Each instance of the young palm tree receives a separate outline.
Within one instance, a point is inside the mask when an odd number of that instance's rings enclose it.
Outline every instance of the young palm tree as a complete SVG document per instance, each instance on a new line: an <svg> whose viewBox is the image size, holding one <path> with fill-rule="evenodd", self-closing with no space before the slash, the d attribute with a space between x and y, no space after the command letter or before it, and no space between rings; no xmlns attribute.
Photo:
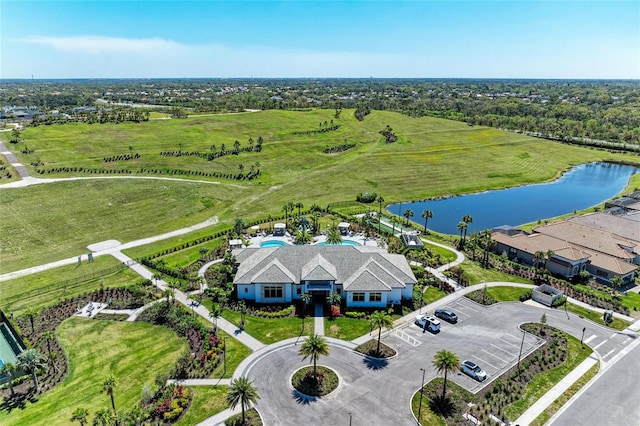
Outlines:
<svg viewBox="0 0 640 426"><path fill-rule="evenodd" d="M115 420L112 413L106 408L102 408L96 412L93 422L93 426L109 426L113 424Z"/></svg>
<svg viewBox="0 0 640 426"><path fill-rule="evenodd" d="M70 420L79 422L81 426L83 426L87 425L87 418L89 414L88 410L85 408L76 408L73 412Z"/></svg>
<svg viewBox="0 0 640 426"><path fill-rule="evenodd" d="M393 320L391 316L384 311L376 311L369 316L369 322L371 329L378 329L378 336L377 347L376 351L379 355L380 351L380 347L381 333L382 328L389 328L393 327Z"/></svg>
<svg viewBox="0 0 640 426"><path fill-rule="evenodd" d="M242 424L246 424L245 412L246 408L252 403L255 403L260 398L257 392L257 388L253 386L253 382L249 381L245 376L232 381L229 387L226 400L233 410L239 403L241 405L242 415Z"/></svg>
<svg viewBox="0 0 640 426"><path fill-rule="evenodd" d="M381 225L382 213L381 208L382 210L382 204L385 200L384 199L382 196L378 196L376 201L379 203L379 207L378 224L379 224L378 229L379 234L381 231Z"/></svg>
<svg viewBox="0 0 640 426"><path fill-rule="evenodd" d="M427 231L427 227L428 219L429 219L433 217L433 212L430 210L424 210L421 215L422 218L425 219L424 226L424 231L425 235Z"/></svg>
<svg viewBox="0 0 640 426"><path fill-rule="evenodd" d="M101 392L105 392L109 395L111 402L112 407L114 416L117 418L117 414L114 397L114 390L118 383L116 377L111 375L103 381L102 385Z"/></svg>
<svg viewBox="0 0 640 426"><path fill-rule="evenodd" d="M437 370L438 374L444 372L444 377L443 390L441 398L444 402L446 394L447 376L449 372L457 371L460 367L460 361L458 357L455 353L443 349L437 352L434 357L433 361L433 365Z"/></svg>
<svg viewBox="0 0 640 426"><path fill-rule="evenodd" d="M299 229L295 234L294 239L294 243L302 245L306 244L310 244L313 238L310 232L306 229Z"/></svg>
<svg viewBox="0 0 640 426"><path fill-rule="evenodd" d="M311 294L307 293L303 293L300 298L303 304L302 314L303 318L304 318L306 310L306 306L311 302L312 298Z"/></svg>
<svg viewBox="0 0 640 426"><path fill-rule="evenodd" d="M336 292L331 292L327 297L327 302L332 306L339 306L341 302L341 295ZM333 309L331 309L331 317L333 317Z"/></svg>
<svg viewBox="0 0 640 426"><path fill-rule="evenodd" d="M43 333L42 333L41 337L44 338L47 344L47 353L51 353L51 341L55 339L55 333L52 331L47 331Z"/></svg>
<svg viewBox="0 0 640 426"><path fill-rule="evenodd" d="M342 237L336 227L331 227L327 235L326 239L326 243L329 244L334 245L338 245L342 243Z"/></svg>
<svg viewBox="0 0 640 426"><path fill-rule="evenodd" d="M409 219L414 216L414 214L413 210L409 209L406 209L403 214L403 215L406 219L406 224L408 227L409 223Z"/></svg>
<svg viewBox="0 0 640 426"><path fill-rule="evenodd" d="M211 317L214 321L214 323L217 329L217 320L219 316L220 318L221 313L221 309L219 304L214 304L211 311L209 313L209 317Z"/></svg>
<svg viewBox="0 0 640 426"><path fill-rule="evenodd" d="M9 386L12 398L15 394L13 386L13 381L17 368L15 364L14 363L6 362L8 363L4 363L0 369L0 374L8 376L7 377L7 382Z"/></svg>
<svg viewBox="0 0 640 426"><path fill-rule="evenodd" d="M39 387L36 372L38 368L46 367L46 357L40 353L39 349L29 349L24 351L18 355L18 362L17 366L31 372L33 381L34 387L37 393Z"/></svg>
<svg viewBox="0 0 640 426"><path fill-rule="evenodd" d="M315 334L306 339L306 340L301 346L298 354L303 356L303 362L306 358L310 358L313 363L314 378L317 378L317 361L320 356L323 355L327 356L329 353L329 346L323 336Z"/></svg>
<svg viewBox="0 0 640 426"><path fill-rule="evenodd" d="M299 202L295 203L295 206L298 210L298 216L301 216L301 209L304 208L304 204L302 202Z"/></svg>

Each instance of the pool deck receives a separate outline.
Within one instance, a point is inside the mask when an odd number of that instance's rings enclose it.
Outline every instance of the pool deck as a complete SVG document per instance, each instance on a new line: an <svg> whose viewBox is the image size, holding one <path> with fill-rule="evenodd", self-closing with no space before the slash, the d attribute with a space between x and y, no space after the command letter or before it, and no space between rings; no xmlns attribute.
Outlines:
<svg viewBox="0 0 640 426"><path fill-rule="evenodd" d="M262 243L273 241L278 241L289 245L293 245L293 236L288 233L284 236L274 236L271 234L259 234L250 238L250 244L247 246L253 248L260 247ZM358 245L365 246L378 247L378 240L374 238L367 238L362 234L350 234L347 236L343 236L343 240L356 242ZM314 237L313 238L312 246L313 245L326 242L326 235L319 235Z"/></svg>

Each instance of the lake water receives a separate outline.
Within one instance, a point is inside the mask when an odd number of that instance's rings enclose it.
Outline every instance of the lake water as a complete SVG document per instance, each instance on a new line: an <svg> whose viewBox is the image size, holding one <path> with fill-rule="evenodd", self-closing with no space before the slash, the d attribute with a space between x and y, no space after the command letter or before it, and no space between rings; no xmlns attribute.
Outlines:
<svg viewBox="0 0 640 426"><path fill-rule="evenodd" d="M421 217L423 210L431 210L434 216L428 220L428 229L447 234L459 235L457 225L465 215L470 215L474 221L468 225L467 234L502 225L519 225L529 223L570 213L597 205L619 194L626 186L631 176L640 171L638 167L609 163L589 163L574 167L557 180L549 183L529 185L501 190L495 190L437 200L392 204L386 210L402 217L405 210L410 208L414 213L413 221L424 227L424 221Z"/></svg>

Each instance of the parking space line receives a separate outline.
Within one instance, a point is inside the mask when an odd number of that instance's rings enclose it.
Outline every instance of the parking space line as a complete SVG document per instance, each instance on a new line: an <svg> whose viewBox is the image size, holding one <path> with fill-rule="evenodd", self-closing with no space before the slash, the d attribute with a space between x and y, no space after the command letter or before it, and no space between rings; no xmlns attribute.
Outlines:
<svg viewBox="0 0 640 426"><path fill-rule="evenodd" d="M501 361L503 361L503 358L500 357L490 352L485 350L486 349L482 349L482 351L486 353L491 356L492 356Z"/></svg>
<svg viewBox="0 0 640 426"><path fill-rule="evenodd" d="M588 338L584 340L584 343L587 344L597 337L597 335L593 334L595 335L592 335Z"/></svg>
<svg viewBox="0 0 640 426"><path fill-rule="evenodd" d="M609 338L610 339L612 339L617 336L617 333L613 333Z"/></svg>
<svg viewBox="0 0 640 426"><path fill-rule="evenodd" d="M631 337L626 337L628 338L624 340L622 344L627 344L631 339Z"/></svg>
<svg viewBox="0 0 640 426"><path fill-rule="evenodd" d="M492 343L491 342L491 346L492 346L506 353L510 356L512 356L514 355L510 352L504 349L499 347L496 345Z"/></svg>
<svg viewBox="0 0 640 426"><path fill-rule="evenodd" d="M482 365L488 365L492 368L497 371L500 369L494 366L494 365L479 357L475 355L473 355L471 356L479 360L484 364Z"/></svg>
<svg viewBox="0 0 640 426"><path fill-rule="evenodd" d="M615 349L613 349L610 351L602 357L603 359L607 357L613 353L614 351L615 353Z"/></svg>
<svg viewBox="0 0 640 426"><path fill-rule="evenodd" d="M519 348L519 345L511 343L501 338L498 339L505 343L516 348Z"/></svg>

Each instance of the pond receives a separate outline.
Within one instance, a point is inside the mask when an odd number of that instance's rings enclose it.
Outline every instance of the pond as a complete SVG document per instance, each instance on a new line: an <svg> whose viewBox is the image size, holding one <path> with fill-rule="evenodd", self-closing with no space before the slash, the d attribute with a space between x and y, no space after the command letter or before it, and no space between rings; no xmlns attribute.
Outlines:
<svg viewBox="0 0 640 426"><path fill-rule="evenodd" d="M465 215L470 215L474 221L468 225L467 234L504 225L516 226L562 215L598 205L620 193L627 185L630 177L640 171L638 167L604 162L579 165L566 172L557 181L452 197L444 199L394 204L387 207L388 211L403 217L404 210L411 209L414 213L412 220L421 226L425 225L421 215L424 210L433 211L433 217L428 220L428 228L441 233L459 235L457 225Z"/></svg>

